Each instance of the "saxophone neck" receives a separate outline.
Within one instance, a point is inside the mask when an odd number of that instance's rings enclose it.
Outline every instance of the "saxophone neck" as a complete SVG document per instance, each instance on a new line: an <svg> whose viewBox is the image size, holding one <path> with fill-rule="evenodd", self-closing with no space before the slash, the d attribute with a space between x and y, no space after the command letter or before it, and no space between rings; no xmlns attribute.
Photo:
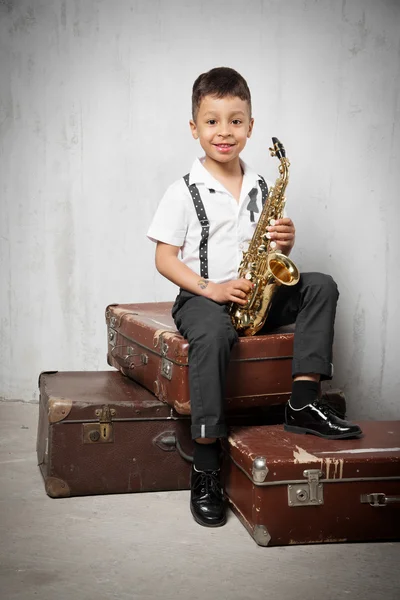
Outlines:
<svg viewBox="0 0 400 600"><path fill-rule="evenodd" d="M290 161L285 157L280 158L279 172L279 176L276 180L274 186L270 190L270 197L282 197L284 193L289 182L289 171Z"/></svg>
<svg viewBox="0 0 400 600"><path fill-rule="evenodd" d="M290 163L286 156L285 148L278 138L272 136L273 147L269 148L271 156L275 156L279 159L280 163L279 168L279 176L275 183L275 190L282 194L287 186L289 181L289 171Z"/></svg>

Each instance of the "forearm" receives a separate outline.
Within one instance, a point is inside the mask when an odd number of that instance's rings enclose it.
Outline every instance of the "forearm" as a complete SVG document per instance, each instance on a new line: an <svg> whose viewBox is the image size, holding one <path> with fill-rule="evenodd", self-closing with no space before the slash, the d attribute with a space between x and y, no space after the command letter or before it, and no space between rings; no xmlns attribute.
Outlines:
<svg viewBox="0 0 400 600"><path fill-rule="evenodd" d="M188 267L176 256L168 256L160 258L156 257L156 269L165 277L179 287L195 294L210 297L210 293L212 284L202 278Z"/></svg>

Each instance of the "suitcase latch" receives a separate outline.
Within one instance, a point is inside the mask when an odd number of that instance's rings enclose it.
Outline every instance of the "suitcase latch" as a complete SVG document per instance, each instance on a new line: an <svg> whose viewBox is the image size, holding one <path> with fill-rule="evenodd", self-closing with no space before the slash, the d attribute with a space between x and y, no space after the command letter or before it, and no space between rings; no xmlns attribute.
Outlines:
<svg viewBox="0 0 400 600"><path fill-rule="evenodd" d="M167 359L162 357L161 362L161 375L169 380L173 379L172 378L173 367L173 363Z"/></svg>
<svg viewBox="0 0 400 600"><path fill-rule="evenodd" d="M323 505L323 484L319 482L323 474L321 471L316 469L308 469L303 472L304 477L308 479L308 483L294 485L292 484L288 485L288 503L290 507L301 506L308 506Z"/></svg>
<svg viewBox="0 0 400 600"><path fill-rule="evenodd" d="M117 332L111 327L109 327L108 330L108 340L111 347L114 347L116 344Z"/></svg>
<svg viewBox="0 0 400 600"><path fill-rule="evenodd" d="M161 375L169 380L173 379L172 378L173 367L173 363L165 357L168 355L169 347L161 333L160 338L160 342L161 364Z"/></svg>
<svg viewBox="0 0 400 600"><path fill-rule="evenodd" d="M167 355L169 348L168 344L166 343L161 334L160 339L160 348L161 356L163 357L167 356Z"/></svg>
<svg viewBox="0 0 400 600"><path fill-rule="evenodd" d="M84 443L113 443L113 431L112 416L115 416L116 411L105 404L101 409L97 409L95 413L99 418L99 423L83 423L83 439Z"/></svg>

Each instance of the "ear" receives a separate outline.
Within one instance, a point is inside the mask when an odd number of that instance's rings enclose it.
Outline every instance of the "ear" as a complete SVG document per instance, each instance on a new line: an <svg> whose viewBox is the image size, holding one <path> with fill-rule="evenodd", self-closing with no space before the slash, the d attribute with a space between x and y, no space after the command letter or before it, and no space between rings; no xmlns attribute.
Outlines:
<svg viewBox="0 0 400 600"><path fill-rule="evenodd" d="M190 120L189 123L192 135L194 139L198 139L199 136L198 136L196 123L192 120Z"/></svg>
<svg viewBox="0 0 400 600"><path fill-rule="evenodd" d="M247 135L248 138L250 138L252 133L254 122L254 118L251 118L250 120L249 127Z"/></svg>

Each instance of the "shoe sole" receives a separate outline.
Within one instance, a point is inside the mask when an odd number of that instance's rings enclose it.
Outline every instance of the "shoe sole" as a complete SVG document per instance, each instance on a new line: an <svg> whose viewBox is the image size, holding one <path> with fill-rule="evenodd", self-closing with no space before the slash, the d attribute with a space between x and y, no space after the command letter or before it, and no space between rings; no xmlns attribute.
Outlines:
<svg viewBox="0 0 400 600"><path fill-rule="evenodd" d="M363 436L362 432L358 433L352 433L333 435L329 435L323 434L307 428L302 428L293 426L289 426L284 423L284 430L290 432L300 434L310 434L326 439L340 439L355 438L359 438Z"/></svg>
<svg viewBox="0 0 400 600"><path fill-rule="evenodd" d="M223 520L217 523L212 524L206 523L199 519L199 518L195 513L191 505L190 504L190 509L193 517L196 522L201 525L207 527L218 527L222 526L226 524L226 515L225 515Z"/></svg>

